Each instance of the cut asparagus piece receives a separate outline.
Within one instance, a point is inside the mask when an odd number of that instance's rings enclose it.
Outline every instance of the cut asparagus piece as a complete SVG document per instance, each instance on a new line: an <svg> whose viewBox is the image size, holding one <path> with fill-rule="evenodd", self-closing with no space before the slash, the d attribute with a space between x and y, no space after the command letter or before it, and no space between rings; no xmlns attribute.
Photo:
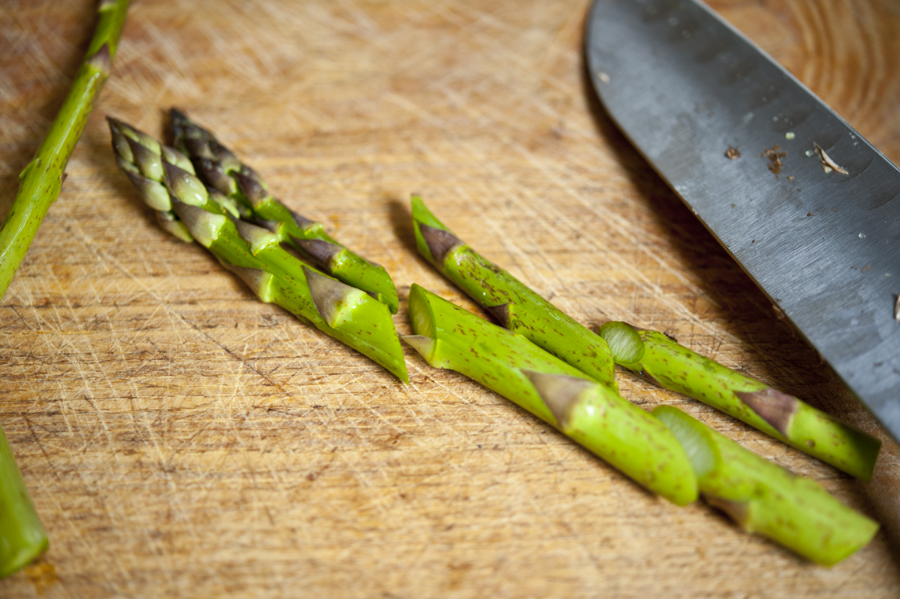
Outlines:
<svg viewBox="0 0 900 599"><path fill-rule="evenodd" d="M829 566L841 561L868 543L879 529L877 523L840 503L813 480L799 477L751 452L690 416L671 406L659 406L652 412L680 441L690 456L694 465L701 494L709 504L722 510L746 531L763 535L815 562Z"/></svg>
<svg viewBox="0 0 900 599"><path fill-rule="evenodd" d="M0 300L4 296L50 206L59 196L65 175L64 171L84 128L94 104L110 72L127 12L128 0L105 0L97 4L98 20L95 32L88 47L85 59L76 75L68 94L51 127L33 159L20 174L19 188L0 230Z"/></svg>
<svg viewBox="0 0 900 599"><path fill-rule="evenodd" d="M598 381L617 389L612 358L606 341L561 311L503 269L488 261L459 239L430 212L420 197L412 196L412 209L418 252L463 291L492 314L503 327L517 333Z"/></svg>
<svg viewBox="0 0 900 599"><path fill-rule="evenodd" d="M165 225L177 223L176 231L185 230L184 239L193 239L211 251L217 259L242 278L262 301L274 303L370 358L407 383L408 377L402 350L388 307L365 292L342 283L309 267L279 246L274 235L263 229L237 220L240 211L234 201L215 190L207 189L194 173L190 161L178 151L162 146L151 137L120 121L109 119L118 163L139 190L144 201L156 209L160 221Z"/></svg>
<svg viewBox="0 0 900 599"><path fill-rule="evenodd" d="M608 342L617 363L662 387L685 394L724 412L759 430L862 480L871 479L881 445L881 441L812 407L795 397L776 390L760 382L740 374L679 344L660 332L635 329L623 322L609 322L600 329L600 333Z"/></svg>
<svg viewBox="0 0 900 599"><path fill-rule="evenodd" d="M0 428L0 578L5 577L17 571L32 561L47 549L49 544L48 538L30 499L28 492L5 435Z"/></svg>
<svg viewBox="0 0 900 599"><path fill-rule="evenodd" d="M176 147L190 157L201 180L237 202L242 208L241 218L256 221L276 234L280 242L290 244L312 258L327 272L337 279L366 292L387 305L392 313L396 313L399 305L398 295L393 282L384 268L365 259L340 244L326 233L322 224L305 218L293 212L271 194L259 175L241 162L207 130L194 123L182 112L172 108L170 112Z"/></svg>
<svg viewBox="0 0 900 599"><path fill-rule="evenodd" d="M432 366L454 370L497 392L556 428L650 491L660 494L678 505L688 504L697 498L697 487L691 464L681 446L668 430L649 414L622 398L608 386L596 382L582 372L534 345L527 339L484 320L414 284L409 295L409 309L415 335L403 338Z"/></svg>

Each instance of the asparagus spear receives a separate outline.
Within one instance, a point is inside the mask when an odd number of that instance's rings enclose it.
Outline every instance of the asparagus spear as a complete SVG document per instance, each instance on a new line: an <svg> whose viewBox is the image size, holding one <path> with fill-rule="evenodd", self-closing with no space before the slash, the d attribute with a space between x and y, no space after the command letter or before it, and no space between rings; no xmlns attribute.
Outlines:
<svg viewBox="0 0 900 599"><path fill-rule="evenodd" d="M0 299L4 296L36 233L50 206L59 195L63 182L65 168L84 127L96 99L110 72L112 62L125 21L128 0L102 0L97 7L99 18L94 35L88 47L86 57L54 122L32 161L21 171L19 189L0 231Z"/></svg>
<svg viewBox="0 0 900 599"><path fill-rule="evenodd" d="M267 186L253 169L243 164L207 130L194 123L183 113L172 108L170 112L174 135L174 144L192 159L199 176L205 183L238 202L245 220L253 219L276 234L280 242L288 243L313 258L328 273L347 284L367 292L387 305L393 314L397 312L399 303L396 289L387 271L381 266L368 261L340 244L326 233L322 224L305 218L290 210L270 193Z"/></svg>
<svg viewBox="0 0 900 599"><path fill-rule="evenodd" d="M29 563L48 548L49 542L45 531L34 508L10 447L2 429L0 429L0 578L10 575Z"/></svg>
<svg viewBox="0 0 900 599"><path fill-rule="evenodd" d="M600 329L600 333L608 342L617 363L662 387L685 394L724 412L770 435L851 475L864 480L871 478L881 445L881 441L818 410L798 399L736 372L683 346L660 332L635 329L623 322L609 322Z"/></svg>
<svg viewBox="0 0 900 599"><path fill-rule="evenodd" d="M843 505L814 481L799 477L749 451L690 416L671 406L659 406L652 412L679 440L691 459L702 496L712 506L721 509L746 531L759 533L818 563L830 566L842 560L868 543L880 527L877 523Z"/></svg>
<svg viewBox="0 0 900 599"><path fill-rule="evenodd" d="M430 365L457 371L502 395L561 431L643 486L679 505L690 503L697 498L697 488L691 465L683 449L669 431L650 415L621 397L609 387L592 380L582 372L541 349L522 336L503 329L466 311L414 284L410 290L409 307L415 335L402 338L417 350Z"/></svg>
<svg viewBox="0 0 900 599"><path fill-rule="evenodd" d="M614 373L614 364L606 341L561 311L504 270L485 259L457 237L430 212L420 197L413 195L412 204L416 243L419 253L469 296L492 314L502 326L525 337L532 342L598 381L617 389Z"/></svg>
<svg viewBox="0 0 900 599"><path fill-rule="evenodd" d="M192 238L212 252L217 259L241 278L262 301L274 303L377 362L403 381L409 382L401 347L388 308L365 292L347 285L311 268L279 247L275 236L266 230L237 220L240 211L233 201L214 190L208 190L193 173L190 162L179 152L161 146L149 136L118 120L109 119L118 165L131 179L149 206L169 217Z"/></svg>

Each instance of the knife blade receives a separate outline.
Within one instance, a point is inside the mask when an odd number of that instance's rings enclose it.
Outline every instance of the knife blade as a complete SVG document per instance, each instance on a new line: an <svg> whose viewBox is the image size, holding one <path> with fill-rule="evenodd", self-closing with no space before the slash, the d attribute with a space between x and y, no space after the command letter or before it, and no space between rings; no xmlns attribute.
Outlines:
<svg viewBox="0 0 900 599"><path fill-rule="evenodd" d="M900 170L814 94L752 42L697 0L595 0L587 21L586 56L593 86L612 119L668 184L896 440L900 440L900 324L896 314L900 281Z"/></svg>

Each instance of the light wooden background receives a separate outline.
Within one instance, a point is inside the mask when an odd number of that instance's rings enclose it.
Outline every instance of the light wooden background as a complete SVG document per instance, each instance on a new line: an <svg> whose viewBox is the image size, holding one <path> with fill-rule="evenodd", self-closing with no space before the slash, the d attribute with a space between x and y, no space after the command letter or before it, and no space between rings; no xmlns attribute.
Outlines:
<svg viewBox="0 0 900 599"><path fill-rule="evenodd" d="M0 307L0 417L52 540L48 556L0 585L2 597L377 597L381 598L532 597L897 597L900 592L900 450L887 441L874 482L865 485L684 398L621 375L623 394L647 407L673 402L751 448L821 485L885 525L872 544L832 570L814 566L764 540L742 533L702 502L683 509L654 498L507 401L452 373L433 369L408 350L412 383L405 387L361 356L254 298L198 246L181 245L162 233L114 164L103 115L116 115L159 137L166 107L177 105L211 129L260 172L284 201L307 216L322 219L337 238L390 269L403 295L414 281L474 309L414 252L407 197L419 191L451 229L586 324L618 319L667 331L697 351L752 374L886 439L885 435L787 326L776 321L764 297L616 131L592 97L585 80L581 47L588 0L266 0L135 1L109 83L68 168L68 179ZM897 0L716 0L712 6L776 57L896 162L900 158L900 4ZM4 1L0 12L0 215L14 196L18 172L31 158L68 88L93 27L93 1ZM400 332L409 332L405 302L396 320Z"/></svg>

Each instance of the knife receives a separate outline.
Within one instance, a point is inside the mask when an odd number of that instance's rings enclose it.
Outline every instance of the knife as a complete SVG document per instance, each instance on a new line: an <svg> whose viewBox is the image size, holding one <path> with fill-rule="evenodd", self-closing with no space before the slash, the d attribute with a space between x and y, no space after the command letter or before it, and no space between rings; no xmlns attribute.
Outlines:
<svg viewBox="0 0 900 599"><path fill-rule="evenodd" d="M690 0L595 0L587 22L586 52L590 78L606 110L627 137L764 292L896 440L900 440L900 294L900 170L786 70L702 3Z"/></svg>

